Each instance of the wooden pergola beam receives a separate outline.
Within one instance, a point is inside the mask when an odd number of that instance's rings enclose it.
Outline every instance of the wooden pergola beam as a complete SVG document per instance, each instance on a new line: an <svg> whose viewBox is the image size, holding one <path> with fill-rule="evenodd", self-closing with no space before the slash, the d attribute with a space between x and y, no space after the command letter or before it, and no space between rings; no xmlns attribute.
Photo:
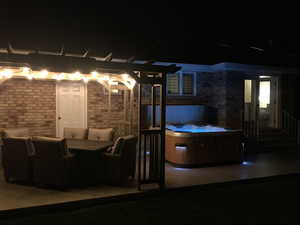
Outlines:
<svg viewBox="0 0 300 225"><path fill-rule="evenodd" d="M112 52L111 52L106 56L104 57L104 61L109 62L113 61L112 60Z"/></svg>
<svg viewBox="0 0 300 225"><path fill-rule="evenodd" d="M63 44L59 53L59 55L64 56L65 54L65 49Z"/></svg>
<svg viewBox="0 0 300 225"><path fill-rule="evenodd" d="M87 57L83 58L71 56L47 55L32 53L24 55L25 54L14 54L0 53L0 62L5 63L14 64L18 64L22 65L26 64L34 70L39 70L46 69L50 71L59 73L63 72L68 73L73 73L78 70L83 74L87 74L95 70L99 72L115 73L117 74L130 73L130 71L136 71L143 72L151 74L168 73L173 73L179 70L181 68L173 65L169 66L153 65L149 65L134 63L110 62L106 61L102 61ZM137 83L140 79L136 79ZM129 75L133 75L132 73Z"/></svg>
<svg viewBox="0 0 300 225"><path fill-rule="evenodd" d="M126 60L127 63L131 63L135 60L135 56L132 56Z"/></svg>
<svg viewBox="0 0 300 225"><path fill-rule="evenodd" d="M86 50L82 56L82 57L86 58L88 56L89 50Z"/></svg>
<svg viewBox="0 0 300 225"><path fill-rule="evenodd" d="M144 64L149 65L151 65L155 63L155 60L147 60L149 61L145 61Z"/></svg>

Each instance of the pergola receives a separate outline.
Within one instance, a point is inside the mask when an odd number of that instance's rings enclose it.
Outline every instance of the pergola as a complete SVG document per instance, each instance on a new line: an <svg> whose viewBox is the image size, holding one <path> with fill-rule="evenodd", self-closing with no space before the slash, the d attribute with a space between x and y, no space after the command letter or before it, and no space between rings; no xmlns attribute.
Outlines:
<svg viewBox="0 0 300 225"><path fill-rule="evenodd" d="M164 167L165 159L165 120L166 98L166 74L177 72L180 68L175 65L165 66L154 65L150 62L142 64L138 63L134 63L132 58L122 62L116 62L112 60L111 54L99 60L97 57L89 57L87 53L80 56L75 56L67 55L64 51L56 53L50 52L45 53L37 51L13 51L10 47L5 51L0 51L0 84L11 78L46 80L69 80L87 82L92 81L96 81L100 83L109 91L109 95L120 88L130 90L130 106L132 107L133 92L132 90L137 82L138 88L138 106L139 110L138 133L139 140L138 145L138 188L141 189L142 184L154 183L158 183L160 188L164 188L165 180L165 171ZM152 91L151 98L152 106L151 127L145 129L141 127L142 121L141 111L143 94L142 90L144 85L150 85ZM160 122L157 126L156 109L159 105L160 115ZM159 97L156 95L159 90Z"/></svg>

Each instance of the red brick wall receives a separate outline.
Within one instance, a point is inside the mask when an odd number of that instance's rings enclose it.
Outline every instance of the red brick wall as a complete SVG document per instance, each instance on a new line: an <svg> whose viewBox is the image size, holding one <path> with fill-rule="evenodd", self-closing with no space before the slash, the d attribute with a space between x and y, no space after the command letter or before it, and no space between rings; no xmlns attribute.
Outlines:
<svg viewBox="0 0 300 225"><path fill-rule="evenodd" d="M11 79L0 85L0 130L7 128L13 128L26 127L30 129L30 134L33 135L56 136L56 85L55 81L31 81L19 79ZM116 129L116 136L128 134L129 132L129 126L124 126L124 99L123 95L113 95L111 99L111 110L109 110L108 103L108 95L104 93L104 87L100 84L95 82L91 82L88 84L87 109L87 115L88 127L97 128L103 128L112 127ZM134 120L134 131L137 132L137 99L135 96Z"/></svg>
<svg viewBox="0 0 300 225"><path fill-rule="evenodd" d="M55 82L51 81L31 81L19 79L11 79L0 85L0 130L4 128L13 128L26 127L30 129L30 135L38 135L55 136L56 130L56 109Z"/></svg>
<svg viewBox="0 0 300 225"><path fill-rule="evenodd" d="M104 88L101 84L94 82L90 82L88 85L88 89L87 93L88 93L87 99L88 105L87 104L88 113L87 111L88 119L88 127L97 128L102 128L113 127L116 131L116 136L125 135L130 133L129 127L124 125L124 110L128 111L130 106L128 101L127 107L124 108L124 94L121 90L121 95L111 95L111 110L109 110L109 103L108 98L109 98L107 94L105 94ZM133 128L136 134L137 128L137 107L136 103L137 98L135 97L134 107L134 111L133 113L134 117L133 122L134 120L134 126ZM129 120L129 116L127 119Z"/></svg>

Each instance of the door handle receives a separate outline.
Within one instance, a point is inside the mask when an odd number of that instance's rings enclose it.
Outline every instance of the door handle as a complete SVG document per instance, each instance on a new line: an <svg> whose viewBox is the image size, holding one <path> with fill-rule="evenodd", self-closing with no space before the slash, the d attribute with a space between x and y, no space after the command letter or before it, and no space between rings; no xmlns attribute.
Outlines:
<svg viewBox="0 0 300 225"><path fill-rule="evenodd" d="M58 119L59 120L63 119L59 116Z"/></svg>

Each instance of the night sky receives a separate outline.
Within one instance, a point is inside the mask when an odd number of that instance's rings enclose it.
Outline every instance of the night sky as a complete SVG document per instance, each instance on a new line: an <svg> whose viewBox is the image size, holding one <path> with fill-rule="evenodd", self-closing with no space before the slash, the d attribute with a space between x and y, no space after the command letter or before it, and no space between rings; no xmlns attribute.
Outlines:
<svg viewBox="0 0 300 225"><path fill-rule="evenodd" d="M14 48L36 49L58 51L63 44L67 52L74 53L82 53L88 48L91 55L104 56L111 52L115 58L127 58L134 56L138 59L206 64L212 64L226 61L252 64L250 63L280 66L298 66L300 48L297 39L292 40L287 36L282 39L271 37L263 38L260 31L252 32L257 35L242 37L243 32L237 24L223 23L221 17L217 23L210 23L215 15L201 16L203 9L195 8L190 5L186 9L181 5L150 5L146 7L129 7L129 6L109 8L104 7L100 8L21 8L9 9L1 8L0 21L1 30L0 47L6 47L9 41Z"/></svg>

